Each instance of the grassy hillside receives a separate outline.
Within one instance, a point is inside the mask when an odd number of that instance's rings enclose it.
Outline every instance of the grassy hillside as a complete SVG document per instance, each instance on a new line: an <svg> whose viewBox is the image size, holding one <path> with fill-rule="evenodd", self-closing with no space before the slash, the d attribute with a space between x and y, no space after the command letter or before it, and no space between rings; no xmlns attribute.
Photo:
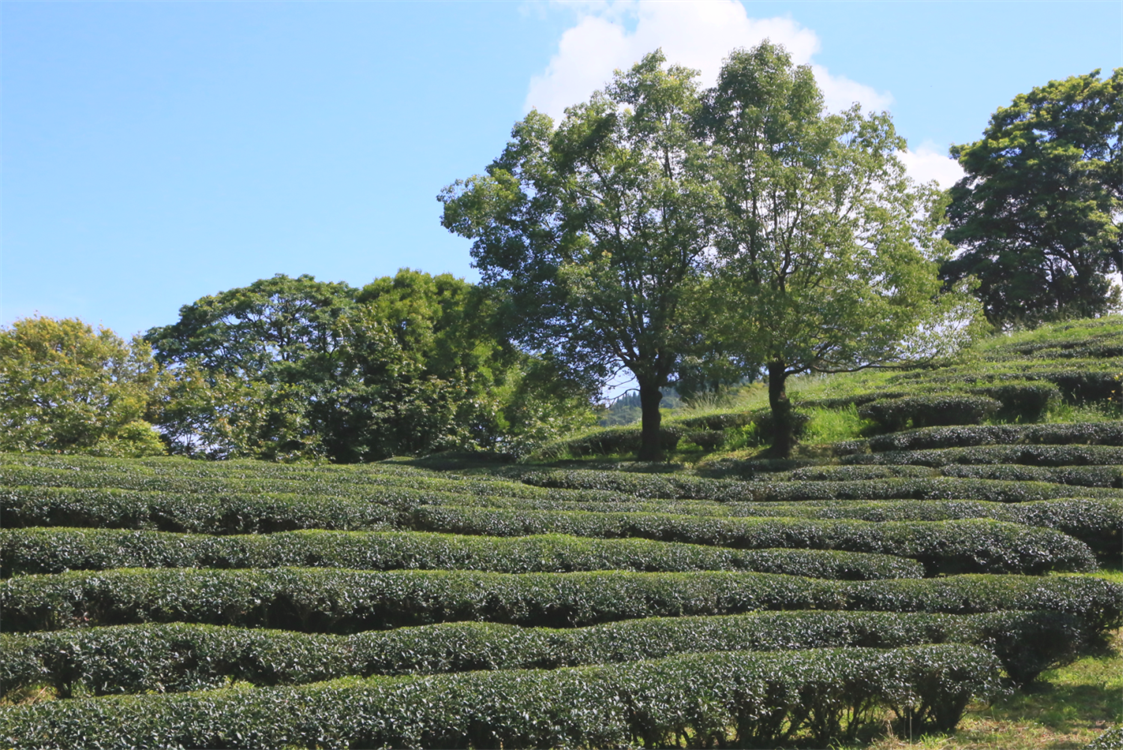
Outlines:
<svg viewBox="0 0 1123 750"><path fill-rule="evenodd" d="M1123 319L1078 322L989 341L949 367L796 380L794 391L806 418L801 444L791 461L765 459L760 389L667 419L672 461L650 466L621 459L637 429L601 429L555 444L530 463L492 463L458 455L344 466L0 454L0 747L497 747L1080 748L1123 720L1123 435L1117 378L1123 370Z"/></svg>

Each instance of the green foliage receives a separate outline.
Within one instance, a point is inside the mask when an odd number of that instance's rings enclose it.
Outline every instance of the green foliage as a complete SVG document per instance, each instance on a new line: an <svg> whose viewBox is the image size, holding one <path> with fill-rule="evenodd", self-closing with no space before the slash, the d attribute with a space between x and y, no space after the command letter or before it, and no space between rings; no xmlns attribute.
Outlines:
<svg viewBox="0 0 1123 750"><path fill-rule="evenodd" d="M700 103L693 72L677 66L665 67L662 53L654 52L626 72L618 72L610 85L569 110L557 128L548 116L534 111L514 127L511 142L485 173L453 184L441 193L444 227L473 241L472 255L486 285L505 292L504 320L515 338L534 351L552 351L561 361L599 382L621 367L638 379L645 435L641 459L658 458L661 392L702 333L686 308L698 284L712 216L719 202L707 175L703 145L692 138L692 123Z"/></svg>
<svg viewBox="0 0 1123 750"><path fill-rule="evenodd" d="M795 66L783 48L766 42L748 51L736 51L728 58L709 97L703 124L715 150L714 171L725 202L716 241L714 316L718 336L750 372L767 369L770 405L775 419L773 451L783 458L791 452L793 435L785 383L788 376L810 372L841 372L953 353L967 338L975 312L962 294L938 295L937 261L949 250L937 236L943 208L937 190L910 182L897 155L905 147L886 113L865 116L858 105L838 115L827 114L810 66Z"/></svg>
<svg viewBox="0 0 1123 750"><path fill-rule="evenodd" d="M106 327L96 331L80 320L38 317L16 320L11 327L0 330L0 451L86 452L106 456L161 456L166 450L151 426L159 411L161 387L158 368L152 359L150 348L143 341L125 342Z"/></svg>
<svg viewBox="0 0 1123 750"><path fill-rule="evenodd" d="M176 568L199 567L225 568L328 567L374 570L426 569L475 570L510 573L609 570L657 571L740 570L851 580L922 577L923 568L913 561L894 556L812 550L740 550L668 543L637 539L586 539L553 534L513 538L467 537L442 534L399 532L374 533L311 531L242 536L183 535L159 532L100 529L0 529L0 574L4 576L118 568Z"/></svg>
<svg viewBox="0 0 1123 750"><path fill-rule="evenodd" d="M339 636L176 623L101 627L0 636L0 682L7 694L46 683L61 696L184 691L219 688L229 681L266 685L302 684L352 675L408 675L479 670L555 668L656 659L683 653L852 647L881 649L947 642L981 646L995 654L1016 684L1031 682L1041 670L1070 660L1082 640L1078 620L1056 612L1003 612L975 615L937 615L922 613L792 611L709 617L651 618L569 629L526 628L490 623L449 623Z"/></svg>
<svg viewBox="0 0 1123 750"><path fill-rule="evenodd" d="M320 457L343 463L456 448L525 450L524 445L551 437L566 419L588 413L586 393L559 378L549 363L517 352L491 330L495 305L468 283L448 275L434 276L403 269L395 277L379 279L360 290L303 276L294 279L281 275L205 298L181 309L178 323L147 332L160 360L173 371L176 380L161 425L177 453L218 458L250 457L279 460Z"/></svg>
<svg viewBox="0 0 1123 750"><path fill-rule="evenodd" d="M503 574L471 571L407 571L373 572L336 569L276 568L263 570L137 569L21 576L2 581L0 597L8 633L149 622L187 622L344 634L442 622L481 621L531 626L570 627L655 616L739 614L759 610L817 609L964 614L1010 610L1045 610L1072 614L1090 635L1123 622L1123 585L1094 578L1070 576L966 575L936 578L863 581L834 581L775 574L731 572L651 573L617 572Z"/></svg>
<svg viewBox="0 0 1123 750"><path fill-rule="evenodd" d="M859 417L873 421L882 431L891 432L913 427L978 424L995 415L1003 405L995 399L979 396L919 396L876 400L857 409Z"/></svg>
<svg viewBox="0 0 1123 750"><path fill-rule="evenodd" d="M1089 445L1123 447L1123 423L1117 422L1030 425L1005 425L926 428L870 438L864 445L840 446L842 453L864 452L864 448L874 451L918 450L990 445L1042 444L1055 445L1084 444Z"/></svg>
<svg viewBox="0 0 1123 750"><path fill-rule="evenodd" d="M950 190L948 239L960 248L959 256L945 264L942 274L950 283L971 274L981 281L978 292L989 320L999 326L1037 325L1044 321L1103 315L1119 300L1105 275L1112 270L1123 271L1123 246L1120 234L1120 137L1123 118L1123 71L1122 67L1101 81L1098 70L1038 87L996 111L979 142L951 147L951 152L968 174Z"/></svg>
<svg viewBox="0 0 1123 750"><path fill-rule="evenodd" d="M115 698L3 709L3 742L22 747L54 748L96 744L102 748L134 747L143 743L165 746L216 747L235 737L239 746L251 748L343 746L339 738L359 747L501 747L579 746L609 748L647 746L685 738L689 747L707 747L730 738L742 744L777 745L805 733L818 744L880 725L888 709L902 726L936 730L953 728L971 697L987 698L1003 692L995 656L977 647L949 644L887 651L874 649L696 654L626 664L543 671L474 672L424 677L347 680L304 687L219 691L184 695Z"/></svg>
<svg viewBox="0 0 1123 750"><path fill-rule="evenodd" d="M927 576L976 572L1041 574L1053 570L1092 570L1096 563L1087 545L1057 531L987 520L924 522L880 522L779 518L719 518L650 513L554 511L424 506L414 511L413 528L449 533L497 536L518 536L551 532L598 538L636 538L747 549L827 549L899 555L921 561Z"/></svg>

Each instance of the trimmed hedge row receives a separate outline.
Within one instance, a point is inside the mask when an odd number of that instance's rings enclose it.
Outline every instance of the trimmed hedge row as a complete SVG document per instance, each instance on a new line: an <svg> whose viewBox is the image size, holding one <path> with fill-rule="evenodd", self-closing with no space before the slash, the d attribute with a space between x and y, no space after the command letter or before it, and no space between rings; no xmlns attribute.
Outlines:
<svg viewBox="0 0 1123 750"><path fill-rule="evenodd" d="M523 536L550 532L602 538L636 538L743 549L814 549L889 554L916 559L923 565L927 576L969 573L1011 573L1042 574L1055 570L1093 570L1096 566L1092 551L1082 542L1054 530L981 519L939 522L879 522L778 518L724 518L634 513L590 513L570 511L526 511L481 508L423 507L414 511L415 525L420 530L488 536Z"/></svg>
<svg viewBox="0 0 1123 750"><path fill-rule="evenodd" d="M248 476L197 476L124 471L94 471L24 466L14 466L0 470L0 487L34 486L102 489L122 489L215 497L230 494L313 494L324 497L358 498L381 502L409 496L416 497L456 493L486 496L541 497L550 494L545 490L514 481L490 479L481 480L474 477L448 478L388 475L384 478L375 475L372 482L351 481L345 477L324 481L315 474L302 479L297 475L279 478L247 472Z"/></svg>
<svg viewBox="0 0 1123 750"><path fill-rule="evenodd" d="M933 467L956 465L1016 464L1046 467L1057 467L1099 465L1123 465L1123 447L1099 445L982 445L973 447L890 451L849 455L840 458L843 465L880 465L899 468L909 465Z"/></svg>
<svg viewBox="0 0 1123 750"><path fill-rule="evenodd" d="M935 467L914 464L896 465L880 463L808 467L787 474L769 477L767 481L860 481L891 478L933 478L937 476L1023 482L1027 481L1071 485L1083 487L1123 488L1123 466L1115 465L1087 466L1035 466L1020 464L951 464Z"/></svg>
<svg viewBox="0 0 1123 750"><path fill-rule="evenodd" d="M955 465L943 467L942 472L945 476L1010 481L1047 482L1084 487L1123 488L1123 466L1041 467L1037 466L993 464L989 465Z"/></svg>
<svg viewBox="0 0 1123 750"><path fill-rule="evenodd" d="M960 425L975 425L995 415L1003 406L1001 402L984 396L946 395L912 396L877 400L862 406L858 410L859 418L871 420L884 431L895 431L913 427Z"/></svg>
<svg viewBox="0 0 1123 750"><path fill-rule="evenodd" d="M213 691L183 695L76 700L3 709L0 743L35 749L167 747L318 748L371 747L448 748L487 747L650 747L671 744L702 748L733 741L740 745L775 746L803 735L822 745L882 726L886 710L894 712L899 728L940 731L954 728L971 697L989 698L1003 693L996 657L982 649L956 643L891 650L861 649L698 654L624 664L551 670L518 670L400 678L349 679L300 687Z"/></svg>
<svg viewBox="0 0 1123 750"><path fill-rule="evenodd" d="M308 531L242 536L183 535L160 532L99 529L0 529L0 574L4 576L118 568L227 568L332 567L371 570L431 569L492 571L505 573L610 570L652 571L739 570L850 580L923 577L924 569L919 563L896 556L820 550L738 550L636 539L595 539L556 535L502 538L409 532L350 532Z"/></svg>
<svg viewBox="0 0 1123 750"><path fill-rule="evenodd" d="M5 580L0 587L0 603L7 633L145 622L188 622L342 634L440 622L481 621L548 627L589 625L616 620L663 616L735 614L757 610L794 609L908 611L961 614L1017 609L1057 611L1075 615L1089 632L1117 626L1123 621L1123 585L1092 577L958 576L919 580L835 581L760 573L701 572L681 573L634 573L626 572L505 574L468 571L409 571L375 572L334 569L281 568L264 570L134 569L18 577Z"/></svg>
<svg viewBox="0 0 1123 750"><path fill-rule="evenodd" d="M1123 447L1123 422L1086 423L1011 425L991 425L948 427L933 427L873 437L865 441L852 441L836 444L836 453L858 453L868 451L901 451L986 445L1012 445L1020 443L1058 445L1079 444Z"/></svg>
<svg viewBox="0 0 1123 750"><path fill-rule="evenodd" d="M0 512L6 528L46 526L146 529L174 532L217 534L241 534L270 533L302 529L387 530L401 526L400 511L392 506L358 499L300 495L238 494L209 496L110 489L80 489L56 487L8 487L0 490ZM402 505L425 502L405 494L399 499Z"/></svg>
<svg viewBox="0 0 1123 750"><path fill-rule="evenodd" d="M214 689L234 681L270 686L307 683L349 676L424 674L481 670L554 668L645 660L692 652L787 650L844 647L898 648L903 646L950 642L979 645L996 654L1013 682L1026 685L1043 670L1070 661L1082 640L1079 624L1073 617L1055 612L1005 612L968 615L913 613L792 611L709 617L652 618L571 629L526 628L490 623L451 623L338 636L178 623L117 626L0 636L0 682L9 693L42 685L51 686L59 697Z"/></svg>
<svg viewBox="0 0 1123 750"><path fill-rule="evenodd" d="M525 472L519 476L521 482L538 487L568 490L594 490L607 491L631 498L702 499L719 500L742 500L750 498L754 489L748 482L667 474L645 474L608 470L545 470Z"/></svg>

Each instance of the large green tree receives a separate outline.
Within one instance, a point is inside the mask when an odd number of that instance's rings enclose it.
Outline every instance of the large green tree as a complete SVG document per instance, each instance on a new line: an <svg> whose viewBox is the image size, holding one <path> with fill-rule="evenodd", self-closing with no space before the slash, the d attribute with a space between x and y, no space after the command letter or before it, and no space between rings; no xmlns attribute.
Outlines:
<svg viewBox="0 0 1123 750"><path fill-rule="evenodd" d="M1050 83L1016 97L1010 106L997 109L979 141L951 148L967 175L952 188L947 238L960 249L944 266L941 274L951 283L971 275L979 279L978 293L990 321L997 326L1030 325L1065 317L1101 315L1119 301L1106 274L1114 269L1123 273L1123 247L1119 224L1123 215L1123 67L1104 80L1098 71Z"/></svg>
<svg viewBox="0 0 1123 750"><path fill-rule="evenodd" d="M96 331L80 320L36 317L17 320L8 328L0 329L0 451L92 452L104 455L137 456L164 454L164 447L150 422L156 418L161 403L159 370L145 341L126 342L104 327Z"/></svg>
<svg viewBox="0 0 1123 750"><path fill-rule="evenodd" d="M700 101L693 70L667 65L658 51L615 78L608 87L570 110L557 128L548 116L534 111L515 126L510 144L483 174L454 184L442 193L444 227L473 241L472 255L486 285L501 292L508 310L502 315L513 338L531 350L551 355L570 369L600 382L620 370L628 370L638 383L642 415L642 459L658 459L661 391L670 382L686 352L700 340L686 304L698 288L719 196L708 178L705 149L692 132Z"/></svg>
<svg viewBox="0 0 1123 750"><path fill-rule="evenodd" d="M702 130L714 153L714 174L724 199L715 246L712 304L720 310L713 333L751 372L766 371L775 433L773 451L787 456L793 443L791 405L786 392L787 378L800 373L850 371L929 357L954 346L972 315L962 296L939 295L938 260L948 247L939 237L940 196L934 187L913 184L897 155L905 146L886 114L864 115L858 106L838 114L828 114L810 68L794 65L783 48L766 42L751 50L734 52L725 62L716 87L708 92Z"/></svg>

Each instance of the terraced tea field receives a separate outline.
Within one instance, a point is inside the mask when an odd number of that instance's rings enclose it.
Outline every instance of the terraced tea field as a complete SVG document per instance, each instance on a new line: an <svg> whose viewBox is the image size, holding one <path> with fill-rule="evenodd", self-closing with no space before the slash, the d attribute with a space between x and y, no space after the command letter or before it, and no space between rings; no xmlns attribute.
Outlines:
<svg viewBox="0 0 1123 750"><path fill-rule="evenodd" d="M926 737L924 747L965 747L942 733L979 722L986 705L1020 705L1045 689L1037 679L1079 659L1116 663L1109 643L1123 622L1123 424L1118 419L1031 422L1023 417L1107 405L1116 397L1101 374L1119 371L1118 334L1089 327L1044 342L1020 340L979 354L980 368L906 373L821 399L819 409L866 408L868 435L816 447L785 463L735 455L693 468L463 463L445 471L399 461L356 467L0 455L1 748L715 747L842 747ZM1080 731L1050 742L1085 741L1123 716L1108 696L1109 716L1079 717ZM733 413L709 415L704 431L732 433L753 420Z"/></svg>

